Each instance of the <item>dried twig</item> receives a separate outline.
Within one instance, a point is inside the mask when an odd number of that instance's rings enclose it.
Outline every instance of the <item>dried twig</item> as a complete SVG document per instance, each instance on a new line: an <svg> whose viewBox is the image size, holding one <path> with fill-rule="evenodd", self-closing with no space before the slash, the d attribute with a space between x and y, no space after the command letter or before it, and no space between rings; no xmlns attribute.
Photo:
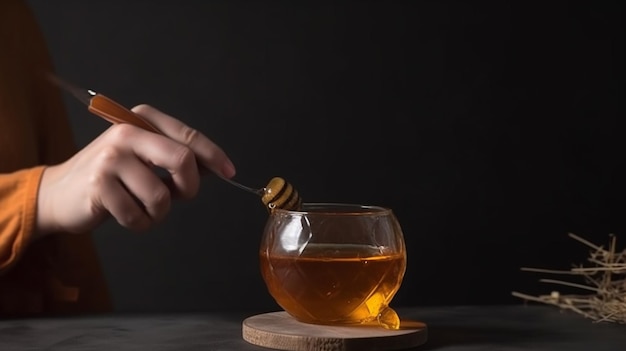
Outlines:
<svg viewBox="0 0 626 351"><path fill-rule="evenodd" d="M512 292L513 296L526 300L552 305L567 310L573 311L596 322L610 322L622 324L626 324L626 249L621 252L616 252L616 237L611 235L608 249L594 244L576 235L569 233L570 237L589 247L591 251L587 262L590 267L576 267L569 270L556 270L522 267L520 270L548 274L571 275L579 276L589 285L554 279L540 279L540 282L556 284L587 291L594 292L588 295L562 294L558 291L554 291L549 295L534 296L517 292Z"/></svg>

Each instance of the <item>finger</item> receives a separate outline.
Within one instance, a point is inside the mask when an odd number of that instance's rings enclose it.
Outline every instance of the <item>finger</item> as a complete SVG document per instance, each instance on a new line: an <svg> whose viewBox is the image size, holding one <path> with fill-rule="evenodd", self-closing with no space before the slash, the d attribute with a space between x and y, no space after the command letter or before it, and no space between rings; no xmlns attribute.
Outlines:
<svg viewBox="0 0 626 351"><path fill-rule="evenodd" d="M118 174L120 180L128 190L143 206L144 211L150 216L153 222L158 222L162 220L170 209L171 201L171 196L169 188L167 187L148 165L138 160L134 160L121 165Z"/></svg>
<svg viewBox="0 0 626 351"><path fill-rule="evenodd" d="M138 203L129 193L126 188L122 185L118 179L109 176L105 187L108 191L101 193L101 202L104 207L116 220L122 226L133 230L142 231L148 229L152 222L150 218Z"/></svg>
<svg viewBox="0 0 626 351"><path fill-rule="evenodd" d="M223 150L215 143L197 130L190 127L181 121L160 111L153 107L145 104L134 107L132 111L143 117L156 127L165 135L191 148L195 154L199 163L213 172L228 178L234 177L236 170L234 165Z"/></svg>
<svg viewBox="0 0 626 351"><path fill-rule="evenodd" d="M110 136L112 144L127 148L131 151L141 160L147 164L157 166L168 172L170 174L177 194L185 198L192 198L197 192L200 184L198 168L195 156L192 150L188 147L164 136L150 132L144 130L127 124L120 124L110 131Z"/></svg>

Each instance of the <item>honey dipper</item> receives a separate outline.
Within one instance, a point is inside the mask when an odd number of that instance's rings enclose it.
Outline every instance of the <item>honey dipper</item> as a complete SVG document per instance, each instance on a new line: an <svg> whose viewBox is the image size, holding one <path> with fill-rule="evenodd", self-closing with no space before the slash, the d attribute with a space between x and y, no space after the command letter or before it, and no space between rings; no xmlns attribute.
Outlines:
<svg viewBox="0 0 626 351"><path fill-rule="evenodd" d="M114 124L121 123L128 123L144 129L158 134L162 134L159 130L139 115L133 112L120 104L109 98L92 90L84 89L79 88L63 80L52 74L48 74L48 78L59 87L63 88L88 107L88 111ZM270 180L266 187L258 189L251 188L217 174L219 178L241 189L255 194L260 196L263 203L269 212L279 208L289 210L299 210L301 205L301 199L298 193L292 185L280 177L275 177Z"/></svg>
<svg viewBox="0 0 626 351"><path fill-rule="evenodd" d="M270 213L275 209L296 210L301 210L302 200L297 190L293 186L293 185L281 177L273 177L264 188L256 189L245 186L230 179L222 177L218 175L222 179L241 189L261 196L262 201Z"/></svg>

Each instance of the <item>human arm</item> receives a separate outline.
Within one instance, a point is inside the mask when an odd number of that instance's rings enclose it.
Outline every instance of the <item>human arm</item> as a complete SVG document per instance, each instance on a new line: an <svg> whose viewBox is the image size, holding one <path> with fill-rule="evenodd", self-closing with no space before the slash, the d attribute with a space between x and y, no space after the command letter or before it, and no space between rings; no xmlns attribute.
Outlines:
<svg viewBox="0 0 626 351"><path fill-rule="evenodd" d="M36 198L40 179L45 165L57 163L67 159L76 151L70 126L60 93L57 89L46 81L41 73L53 69L44 38L33 13L26 3L20 0L0 1L0 46L4 54L0 56L0 276L19 260L35 236ZM5 286L7 282L1 281L0 287Z"/></svg>
<svg viewBox="0 0 626 351"><path fill-rule="evenodd" d="M27 169L0 175L0 272L9 267L28 244L32 238L34 231L34 227L36 212L37 196L38 184L44 167L36 167L31 169Z"/></svg>

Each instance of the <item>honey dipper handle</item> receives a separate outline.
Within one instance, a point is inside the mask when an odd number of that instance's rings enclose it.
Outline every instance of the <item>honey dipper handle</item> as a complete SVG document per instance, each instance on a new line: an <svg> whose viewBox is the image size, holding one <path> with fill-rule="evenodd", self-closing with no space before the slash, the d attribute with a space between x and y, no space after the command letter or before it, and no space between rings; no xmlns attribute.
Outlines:
<svg viewBox="0 0 626 351"><path fill-rule="evenodd" d="M89 111L115 124L120 123L127 123L161 135L159 130L141 117L120 104L105 96L100 94L96 94L91 99L88 108Z"/></svg>
<svg viewBox="0 0 626 351"><path fill-rule="evenodd" d="M262 196L264 193L265 189L263 188L259 189L255 189L241 184L230 179L224 177L218 174L217 174L220 178L229 183L241 189L257 195Z"/></svg>

